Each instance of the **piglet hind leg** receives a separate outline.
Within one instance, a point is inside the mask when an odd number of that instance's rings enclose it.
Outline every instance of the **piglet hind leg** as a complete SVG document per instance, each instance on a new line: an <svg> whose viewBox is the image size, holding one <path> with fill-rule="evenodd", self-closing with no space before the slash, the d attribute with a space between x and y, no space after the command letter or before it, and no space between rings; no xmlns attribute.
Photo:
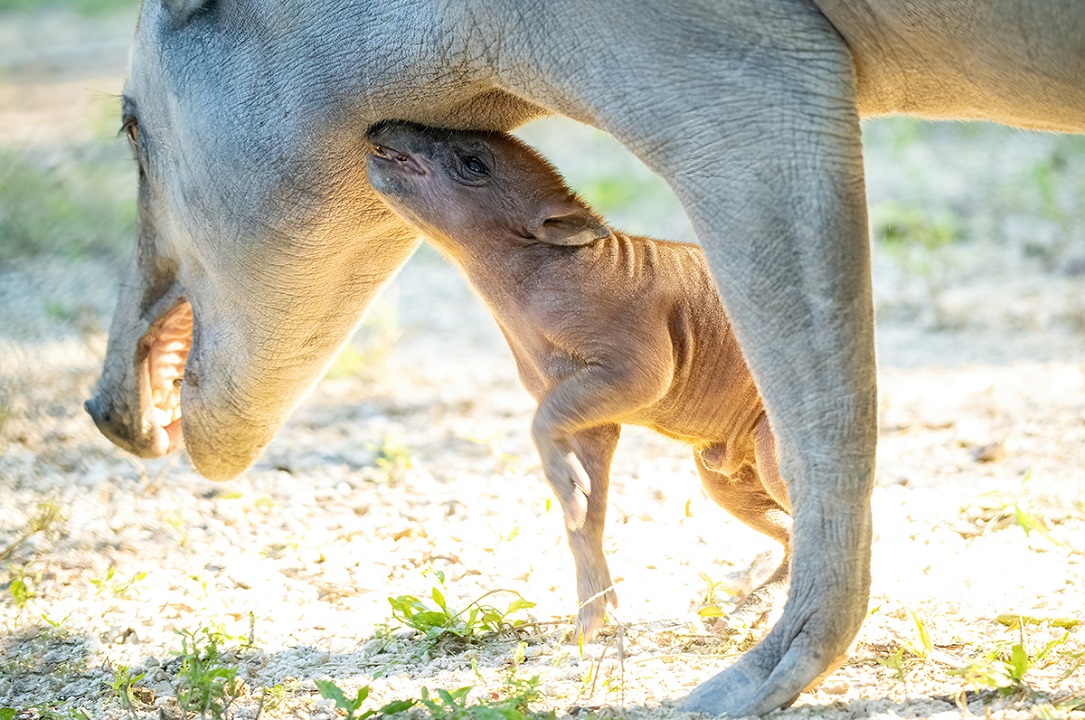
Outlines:
<svg viewBox="0 0 1085 720"><path fill-rule="evenodd" d="M589 642L603 625L607 606L617 608L618 602L602 547L611 461L620 435L620 425L607 425L578 433L571 438L574 452L590 478L592 491L588 497L585 522L578 528L568 530L568 539L576 567L578 604L577 637Z"/></svg>
<svg viewBox="0 0 1085 720"><path fill-rule="evenodd" d="M787 591L789 575L791 519L786 510L777 503L766 490L756 469L747 463L729 477L710 468L698 454L694 453L702 483L710 497L725 510L751 528L781 543L785 552L782 561L770 576L740 601L732 613L722 620L717 629L732 633L743 633L763 622L782 606Z"/></svg>

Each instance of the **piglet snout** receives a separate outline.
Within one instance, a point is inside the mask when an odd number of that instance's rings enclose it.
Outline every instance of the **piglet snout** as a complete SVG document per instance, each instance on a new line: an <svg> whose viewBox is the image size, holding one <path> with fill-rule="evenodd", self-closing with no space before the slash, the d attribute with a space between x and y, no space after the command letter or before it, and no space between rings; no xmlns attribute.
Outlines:
<svg viewBox="0 0 1085 720"><path fill-rule="evenodd" d="M373 156L388 161L401 170L421 175L425 174L423 168L416 158L410 153L371 141L370 146L370 151Z"/></svg>

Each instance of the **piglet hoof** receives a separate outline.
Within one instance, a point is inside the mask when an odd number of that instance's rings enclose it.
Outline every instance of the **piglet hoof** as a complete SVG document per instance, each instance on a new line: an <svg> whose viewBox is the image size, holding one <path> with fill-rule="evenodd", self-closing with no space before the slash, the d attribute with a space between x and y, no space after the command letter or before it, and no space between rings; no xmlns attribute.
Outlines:
<svg viewBox="0 0 1085 720"><path fill-rule="evenodd" d="M594 639L604 624L607 605L617 608L618 604L616 592L611 588L583 602L579 610L577 619L576 636L578 642L589 642Z"/></svg>

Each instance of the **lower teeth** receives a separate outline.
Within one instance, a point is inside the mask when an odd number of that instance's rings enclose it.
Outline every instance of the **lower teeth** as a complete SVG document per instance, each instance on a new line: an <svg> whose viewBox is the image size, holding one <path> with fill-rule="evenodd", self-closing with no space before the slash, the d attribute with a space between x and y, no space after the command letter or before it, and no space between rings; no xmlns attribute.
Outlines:
<svg viewBox="0 0 1085 720"><path fill-rule="evenodd" d="M161 408L156 406L153 410L155 422L161 427L165 427L172 423L174 419L174 412L168 409Z"/></svg>

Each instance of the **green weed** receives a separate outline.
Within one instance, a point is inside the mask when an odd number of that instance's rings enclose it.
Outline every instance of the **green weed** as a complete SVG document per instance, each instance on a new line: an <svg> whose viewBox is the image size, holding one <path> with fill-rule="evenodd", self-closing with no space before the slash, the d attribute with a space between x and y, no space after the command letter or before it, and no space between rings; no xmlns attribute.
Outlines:
<svg viewBox="0 0 1085 720"><path fill-rule="evenodd" d="M985 688L994 689L1005 697L1029 690L1026 678L1031 669L1049 664L1052 652L1066 643L1069 637L1069 631L1048 642L1034 654L1030 654L1025 629L1025 623L1019 623L1017 627L1018 631L1018 641L1012 644L1000 643L992 648L984 649L963 668L950 670L949 675L962 677L968 687L974 690Z"/></svg>
<svg viewBox="0 0 1085 720"><path fill-rule="evenodd" d="M59 620L53 620L45 613L41 613L41 617L52 629L55 636L59 639L65 639L71 632L63 625L70 617L70 613Z"/></svg>
<svg viewBox="0 0 1085 720"><path fill-rule="evenodd" d="M1041 625L1046 624L1052 627L1057 627L1065 629L1069 629L1079 626L1082 621L1076 618L1066 617L1043 617L1024 615L1013 613L1005 613L999 615L995 618L996 622L1011 628L1016 628L1019 624L1023 623L1027 625Z"/></svg>
<svg viewBox="0 0 1085 720"><path fill-rule="evenodd" d="M273 712L279 708L284 706L291 696L297 692L300 686L299 680L293 678L288 678L282 682L270 687L265 687L262 691L260 703L262 711Z"/></svg>
<svg viewBox="0 0 1085 720"><path fill-rule="evenodd" d="M379 444L369 446L370 450L376 454L374 462L380 473L381 482L392 483L401 479L406 470L413 469L413 460L410 448L398 438L397 434L393 432L388 432Z"/></svg>
<svg viewBox="0 0 1085 720"><path fill-rule="evenodd" d="M717 591L722 589L726 592L725 582L721 581L714 581L710 576L705 573L699 573L699 578L705 583L706 587L702 601L702 606L698 611L698 615L705 618L724 617L727 613L722 609L717 601Z"/></svg>
<svg viewBox="0 0 1085 720"><path fill-rule="evenodd" d="M907 610L916 627L917 634L916 638L918 642L913 642L907 639L903 640L901 645L891 654L881 658L875 658L878 664L895 671L899 683L907 690L907 678L910 667L923 663L930 659L933 649L933 643L926 625L920 616L913 611Z"/></svg>
<svg viewBox="0 0 1085 720"><path fill-rule="evenodd" d="M89 579L89 581L96 589L95 595L99 595L108 591L114 596L121 599L126 598L133 585L144 579L148 574L143 571L135 573L127 582L114 582L115 571L115 567L110 566L104 578L100 579Z"/></svg>
<svg viewBox="0 0 1085 720"><path fill-rule="evenodd" d="M450 691L438 689L431 693L425 686L421 690L421 697L418 702L428 710L430 717L436 720L525 720L540 716L530 711L530 704L541 698L538 675L528 679L513 678L505 684L503 697L498 693L493 693L490 698L474 703L470 703L469 696L473 688L469 686ZM554 713L547 713L546 716L552 718Z"/></svg>
<svg viewBox="0 0 1085 720"><path fill-rule="evenodd" d="M181 638L181 651L172 653L182 660L174 685L184 720L190 712L204 720L226 720L231 706L241 693L243 687L237 677L239 669L237 664L225 655L222 648L227 642L240 639L229 636L222 631L208 628L201 628L195 631L175 631Z"/></svg>
<svg viewBox="0 0 1085 720"><path fill-rule="evenodd" d="M316 680L315 684L322 697L333 700L337 708L346 712L346 720L363 720L377 714L384 716L395 714L408 710L415 705L416 701L412 699L395 701L374 709L359 712L362 705L369 695L370 689L369 685L361 687L353 698L348 698L345 692L332 681L328 680Z"/></svg>
<svg viewBox="0 0 1085 720"><path fill-rule="evenodd" d="M333 700L337 708L343 711L347 720L364 720L375 715L386 716L401 713L420 705L433 720L527 720L541 716L530 711L530 705L542 697L538 675L527 679L518 677L513 669L505 680L501 693L494 692L489 697L473 703L469 697L474 687L467 686L452 690L421 688L420 697L394 701L377 708L361 710L370 692L370 685L363 686L351 697L334 682L329 680L316 680L316 685L322 697ZM547 717L553 718L553 713L547 713Z"/></svg>
<svg viewBox="0 0 1085 720"><path fill-rule="evenodd" d="M55 535L66 518L64 513L58 504L52 500L40 501L36 506L34 514L29 517L24 528L16 539L0 550L0 562L8 560L12 557L22 544L36 534L41 533L47 536Z"/></svg>
<svg viewBox="0 0 1085 720"><path fill-rule="evenodd" d="M963 512L985 523L983 534L1015 523L1029 538L1034 533L1042 537L1056 547L1065 547L1066 544L1053 537L1044 518L1039 515L1032 505L1029 488L1033 475L1032 470L1028 470L1022 478L1020 490L1015 493L1008 493L1004 491L993 491L982 495L980 500L972 507L961 508Z"/></svg>
<svg viewBox="0 0 1085 720"><path fill-rule="evenodd" d="M27 578L24 567L20 566L13 566L9 570L11 578L8 587L9 594L16 608L21 612L25 610L28 604L30 599L36 596L33 587L33 582Z"/></svg>
<svg viewBox="0 0 1085 720"><path fill-rule="evenodd" d="M534 607L534 603L526 600L512 590L495 590L487 592L461 610L451 609L446 600L445 574L439 570L433 572L439 583L432 587L430 595L436 607L431 607L417 597L408 595L389 597L393 619L405 627L411 628L421 633L425 642L432 644L446 636L453 636L466 640L473 639L484 633L497 633L522 623L521 620L508 620L509 615ZM498 593L510 593L517 596L503 611L492 605L482 604L481 600Z"/></svg>
<svg viewBox="0 0 1085 720"><path fill-rule="evenodd" d="M66 713L59 710L59 705L55 703L42 703L31 707L22 709L7 707L0 708L0 720L22 720L22 718L40 720L92 720L85 710L78 708L69 709Z"/></svg>
<svg viewBox="0 0 1085 720"><path fill-rule="evenodd" d="M906 274L919 278L923 284L927 300L934 311L936 323L940 325L945 323L944 312L941 305L941 298L947 285L951 262L946 250L956 242L962 233L951 215L945 212L932 217L920 208L887 201L871 208L873 236L896 262Z"/></svg>
<svg viewBox="0 0 1085 720"><path fill-rule="evenodd" d="M145 673L133 675L129 666L123 665L118 665L114 672L111 684L111 690L120 702L122 707L130 716L134 716L138 702L133 693L133 686L145 677Z"/></svg>
<svg viewBox="0 0 1085 720"><path fill-rule="evenodd" d="M1050 246L1026 245L1025 251L1032 255L1038 256L1050 266L1072 246L1081 229L1079 222L1081 204L1080 183L1081 153L1083 146L1079 139L1053 138L1050 153L1034 164L1030 173L1031 187L1038 197L1038 207L1034 212L1052 221L1057 229L1057 235Z"/></svg>

